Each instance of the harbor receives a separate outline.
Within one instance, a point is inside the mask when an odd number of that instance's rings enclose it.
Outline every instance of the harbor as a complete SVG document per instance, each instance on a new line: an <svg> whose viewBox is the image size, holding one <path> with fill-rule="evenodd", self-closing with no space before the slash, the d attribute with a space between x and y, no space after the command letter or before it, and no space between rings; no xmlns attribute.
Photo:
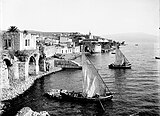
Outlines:
<svg viewBox="0 0 160 116"><path fill-rule="evenodd" d="M137 47L134 43L129 43L128 45L122 44L125 42L116 42L113 40L105 39L102 43L102 38L98 37L97 39L89 39L90 35L87 36L77 43L72 41L66 44L65 42L68 41L68 38L59 39L58 45L52 39L52 44L47 45L43 43L38 39L32 38L32 40L39 41L39 43L34 44L34 49L12 51L12 44L10 47L1 41L3 47L1 53L2 54L1 59L1 84L4 86L1 86L1 115L4 116L12 115L23 116L35 114L40 115L65 115L69 114L82 115L82 114L89 115L130 115L134 116L141 115L159 115L159 84L158 86L159 67L154 66L160 62L153 57L156 52L154 49L154 43L150 44L142 43ZM2 35L3 39L9 41L10 38L6 38L5 34L22 33L20 32L4 32ZM141 100L145 100L146 97L152 101L148 101L140 102ZM140 81L139 86L135 85L136 81ZM69 111L62 110L68 106ZM84 103L89 102L86 109ZM145 108L143 108L143 104L149 104ZM78 39L85 35L78 35ZM146 90L150 86L150 90L146 93ZM56 96L54 91L59 91ZM83 88L85 83L87 83L85 89ZM121 108L126 109L118 112ZM134 102L139 103L137 106ZM65 91L62 95L61 91ZM118 107L114 105L118 103ZM50 95L47 98L46 94ZM51 105L54 109L51 110ZM150 99L148 95L152 96ZM74 46L68 46L72 44ZM105 47L105 53L103 50ZM134 57L133 54L137 54ZM148 56L152 53L152 55ZM147 65L140 65L145 64Z"/></svg>
<svg viewBox="0 0 160 116"><path fill-rule="evenodd" d="M118 70L114 70L108 69L108 64L115 60L113 59L114 55L109 53L97 54L90 56L90 58L94 63L98 70L98 71L110 89L114 94L113 101L103 104L106 110L103 114L99 105L93 104L89 104L75 103L60 101L49 99L43 95L46 91L53 89L66 89L72 91L81 91L82 87L82 75L81 70L69 69L48 75L36 80L32 87L23 94L23 98L22 95L11 101L5 102L8 104L5 115L9 115L14 114L22 108L25 107L29 107L33 110L38 112L41 111L47 111L51 115L109 115L113 116L120 115L127 115L127 116L131 115L135 116L140 115L140 116L145 115L159 115L159 82L158 78L159 74L158 67L154 67L157 63L157 62L152 55L148 55L153 51L153 46L147 45L140 45L138 49L134 44L121 48L123 53L127 54L127 58L131 60L133 65L132 70L124 70L122 69ZM76 59L77 62L81 62L81 57ZM136 57L133 57L131 52L136 53ZM142 53L141 50L145 48L149 48ZM146 66L139 64L140 60ZM142 60L147 56L148 56L146 60Z"/></svg>
<svg viewBox="0 0 160 116"><path fill-rule="evenodd" d="M43 77L61 70L68 69L78 69L82 70L82 64L87 64L85 63L73 61L79 57L84 56L83 49L86 55L90 55L94 53L101 53L102 45L106 49L110 49L108 52L117 44L120 45L120 42L112 42L112 40L106 39L102 41L101 37L90 35L92 34L85 35L78 33L63 33L57 41L57 39L50 39L52 37L44 36L39 35L39 34L27 31L28 30L21 31L15 26L11 26L7 31L3 31L1 34L2 39L1 40L1 65L0 69L1 79L1 89L0 87L1 93L0 100L2 101L1 110L2 115L6 106L5 101L11 100L19 97L33 85L36 80ZM93 64L92 69L88 70L90 63L89 63L86 69L89 72L85 74L88 74L94 69L96 73L96 70ZM95 92L92 92L88 99L93 96ZM59 38L59 33L53 37ZM93 76L97 77L99 75L94 73ZM97 39L90 39L91 36ZM110 98L114 97L111 94L109 97ZM48 42L48 38L51 40ZM105 92L104 95L108 95ZM44 31L40 33L45 33ZM53 33L51 31L50 35ZM82 41L77 41L80 39ZM99 39L101 41L99 44ZM26 109L30 111L27 107ZM94 85L92 84L87 86ZM103 105L101 105L103 109ZM42 40L40 39L45 38ZM88 79L93 80L94 79ZM92 91L92 89L89 90ZM106 86L104 89L105 90ZM108 100L107 96L106 97Z"/></svg>
<svg viewBox="0 0 160 116"><path fill-rule="evenodd" d="M113 1L107 0L77 0L46 0L0 0L0 12L1 16L0 29L0 116L160 116L160 27L160 0L140 0L142 1L132 0Z"/></svg>

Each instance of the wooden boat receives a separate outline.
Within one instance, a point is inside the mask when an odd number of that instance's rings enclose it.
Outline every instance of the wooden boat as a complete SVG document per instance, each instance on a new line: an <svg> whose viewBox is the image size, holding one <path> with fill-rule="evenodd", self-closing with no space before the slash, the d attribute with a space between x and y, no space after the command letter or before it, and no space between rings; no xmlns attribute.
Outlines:
<svg viewBox="0 0 160 116"><path fill-rule="evenodd" d="M111 64L109 66L110 69L131 69L131 64L126 66L119 65Z"/></svg>
<svg viewBox="0 0 160 116"><path fill-rule="evenodd" d="M117 54L115 52L111 52L111 54Z"/></svg>
<svg viewBox="0 0 160 116"><path fill-rule="evenodd" d="M160 59L160 57L155 57L155 59Z"/></svg>
<svg viewBox="0 0 160 116"><path fill-rule="evenodd" d="M116 49L115 56L115 62L109 65L109 68L112 69L131 69L131 65L127 59L124 55L120 50L118 46Z"/></svg>
<svg viewBox="0 0 160 116"><path fill-rule="evenodd" d="M82 66L83 80L82 84L83 86L83 91L81 92L70 92L66 90L57 90L55 91L57 92L52 92L56 90L46 93L49 97L54 98L60 100L72 101L85 102L100 102L102 106L101 100L102 101L112 100L113 96L112 94L103 80L94 66L87 56L83 53L82 54Z"/></svg>

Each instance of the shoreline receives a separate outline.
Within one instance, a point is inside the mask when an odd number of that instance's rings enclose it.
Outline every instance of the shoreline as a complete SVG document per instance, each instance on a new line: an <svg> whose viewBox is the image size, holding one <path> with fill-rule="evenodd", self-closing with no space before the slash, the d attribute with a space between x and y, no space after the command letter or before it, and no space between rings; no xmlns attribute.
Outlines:
<svg viewBox="0 0 160 116"><path fill-rule="evenodd" d="M62 70L62 68L58 68L56 67L50 71L46 72L40 72L38 75L30 76L26 79L25 80L20 82L19 80L18 84L16 80L13 84L12 82L13 85L15 84L16 86L12 86L8 89L4 89L2 90L3 92L2 96L0 100L0 115L2 115L4 111L4 110L6 107L5 101L13 100L14 99L20 96L21 95L31 87L37 79L39 79L43 77L51 74L54 73L58 72Z"/></svg>
<svg viewBox="0 0 160 116"><path fill-rule="evenodd" d="M5 110L5 104L6 106L5 101L7 101L12 100L20 96L21 95L31 87L37 79L39 79L43 77L51 74L54 73L58 72L63 70L63 68L57 67L52 66L50 70L51 71L47 71L41 72L41 71L36 75L30 75L26 78L24 79L26 80L15 79L10 82L10 88L3 88L2 90L2 94L0 98L0 115L3 114L4 108ZM68 60L75 59L81 55L82 54L69 54L71 55L66 55L66 57L64 59ZM51 65L55 64L51 61L55 58L50 58L46 61L48 61L52 64Z"/></svg>
<svg viewBox="0 0 160 116"><path fill-rule="evenodd" d="M34 84L35 80L36 80L44 76L47 76L48 75L62 70L62 68L55 67L55 68L50 71L46 72L41 72L37 75L32 76L28 76L28 78L27 78L23 81L16 80L14 81L10 84L12 86L8 89L3 88L2 91L2 96L0 100L2 102L8 100L10 100L14 98L20 96L18 95L22 94Z"/></svg>
<svg viewBox="0 0 160 116"><path fill-rule="evenodd" d="M7 89L5 88L2 89L2 94L0 100L0 102L7 101L5 100L10 100L14 98L20 96L18 95L22 94L34 84L34 81L44 76L46 76L53 73L63 70L61 67L57 67L51 66L53 67L49 70L51 71L40 72L36 75L30 75L26 78L25 79L25 80L16 79L11 81L10 84L10 88ZM80 53L76 53L74 54L66 54L64 58L64 59L68 60L75 59L80 56L82 55ZM52 60L55 58L50 58L46 61L48 61L52 64L50 65L53 65Z"/></svg>

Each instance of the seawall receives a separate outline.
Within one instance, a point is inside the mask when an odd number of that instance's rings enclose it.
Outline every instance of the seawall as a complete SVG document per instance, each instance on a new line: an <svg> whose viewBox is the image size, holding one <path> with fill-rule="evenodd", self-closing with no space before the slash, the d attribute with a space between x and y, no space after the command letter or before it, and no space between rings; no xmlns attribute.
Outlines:
<svg viewBox="0 0 160 116"><path fill-rule="evenodd" d="M51 68L53 69L47 72L40 72L38 75L30 76L23 81L17 80L16 80L12 82L11 81L11 85L10 83L11 87L7 89L3 88L2 91L2 96L1 101L8 100L13 98L19 96L19 94L21 94L25 91L31 86L32 86L32 85L36 79L37 79L50 74L55 72L63 70L61 69L63 68L59 68L55 67L56 68Z"/></svg>

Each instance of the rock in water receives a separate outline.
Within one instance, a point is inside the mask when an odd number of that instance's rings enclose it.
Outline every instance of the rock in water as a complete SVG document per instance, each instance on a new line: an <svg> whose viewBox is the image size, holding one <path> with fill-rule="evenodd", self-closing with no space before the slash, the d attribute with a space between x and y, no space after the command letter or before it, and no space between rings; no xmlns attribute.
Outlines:
<svg viewBox="0 0 160 116"><path fill-rule="evenodd" d="M32 110L32 109L28 107L25 107L23 108L19 111L18 112L16 116L50 116L48 112L44 111L37 112Z"/></svg>
<svg viewBox="0 0 160 116"><path fill-rule="evenodd" d="M31 108L27 107L22 108L20 111L19 110L16 116L32 116L33 112Z"/></svg>
<svg viewBox="0 0 160 116"><path fill-rule="evenodd" d="M5 105L0 102L0 116L2 115L4 110L3 111L4 106Z"/></svg>

